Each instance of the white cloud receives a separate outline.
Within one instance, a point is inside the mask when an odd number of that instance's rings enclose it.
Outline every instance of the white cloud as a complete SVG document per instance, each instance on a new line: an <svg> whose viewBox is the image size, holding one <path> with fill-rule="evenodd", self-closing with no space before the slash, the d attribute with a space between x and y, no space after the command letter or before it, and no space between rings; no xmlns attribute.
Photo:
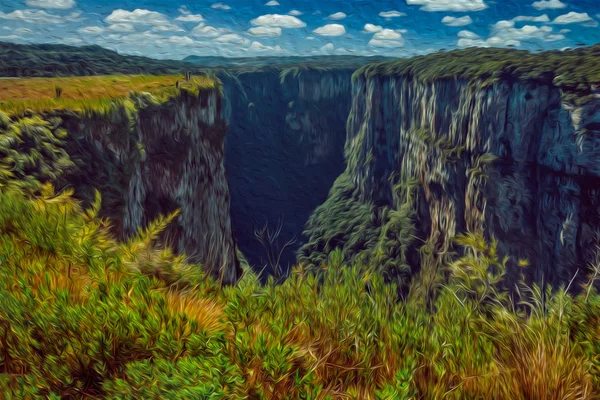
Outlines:
<svg viewBox="0 0 600 400"><path fill-rule="evenodd" d="M267 6L278 6L280 5L278 1L274 0L272 0L268 2L264 5Z"/></svg>
<svg viewBox="0 0 600 400"><path fill-rule="evenodd" d="M329 53L334 51L335 47L333 44L334 43L327 43L327 44L321 47L320 50L323 52Z"/></svg>
<svg viewBox="0 0 600 400"><path fill-rule="evenodd" d="M77 31L84 34L93 35L97 35L102 34L105 30L104 28L96 26L87 26L89 27L82 28Z"/></svg>
<svg viewBox="0 0 600 400"><path fill-rule="evenodd" d="M408 5L419 5L423 7L419 8L424 11L453 11L457 12L476 11L480 11L489 7L481 0L406 0Z"/></svg>
<svg viewBox="0 0 600 400"><path fill-rule="evenodd" d="M338 13L331 14L328 18L332 20L342 20L346 18L347 16L348 15L342 12L336 12Z"/></svg>
<svg viewBox="0 0 600 400"><path fill-rule="evenodd" d="M42 10L30 10L27 9L23 10L16 10L10 13L0 12L0 19L12 20L19 21L27 23L44 24L56 24L63 23L64 19L59 16L48 13Z"/></svg>
<svg viewBox="0 0 600 400"><path fill-rule="evenodd" d="M303 12L301 12L297 10L292 10L288 12L288 15L297 16L303 15Z"/></svg>
<svg viewBox="0 0 600 400"><path fill-rule="evenodd" d="M536 1L531 5L535 8L539 10L550 9L559 9L566 8L567 4L563 3L559 0L539 0L541 1Z"/></svg>
<svg viewBox="0 0 600 400"><path fill-rule="evenodd" d="M553 22L555 24L564 24L579 23L583 23L593 21L593 19L586 13L569 12L568 14L561 15L555 18Z"/></svg>
<svg viewBox="0 0 600 400"><path fill-rule="evenodd" d="M248 32L252 35L256 36L271 37L276 37L281 36L282 30L282 29L278 27L258 26L259 27L254 27L249 29Z"/></svg>
<svg viewBox="0 0 600 400"><path fill-rule="evenodd" d="M471 17L470 16L466 16L457 18L451 16L447 16L442 19L442 23L443 23L448 26L451 26L456 27L469 25L473 23L473 21Z"/></svg>
<svg viewBox="0 0 600 400"><path fill-rule="evenodd" d="M471 31L465 30L463 30L459 32L457 36L460 38L473 39L477 39L481 37L477 34Z"/></svg>
<svg viewBox="0 0 600 400"><path fill-rule="evenodd" d="M344 25L338 24L327 24L316 29L312 31L314 33L321 36L340 36L345 34L346 32Z"/></svg>
<svg viewBox="0 0 600 400"><path fill-rule="evenodd" d="M11 33L16 34L29 34L33 33L30 29L24 28L17 28Z"/></svg>
<svg viewBox="0 0 600 400"><path fill-rule="evenodd" d="M260 16L250 21L253 25L266 26L285 28L301 28L306 27L306 23L295 17L290 15L269 14Z"/></svg>
<svg viewBox="0 0 600 400"><path fill-rule="evenodd" d="M171 23L169 19L166 15L156 12L143 9L137 9L132 12L121 9L116 9L104 21L111 24L120 23L125 23L145 25L167 25Z"/></svg>
<svg viewBox="0 0 600 400"><path fill-rule="evenodd" d="M232 8L228 5L223 3L216 3L210 6L212 7L210 8L215 9L225 10L229 10Z"/></svg>
<svg viewBox="0 0 600 400"><path fill-rule="evenodd" d="M374 34L372 39L369 41L369 45L376 47L394 48L403 47L404 45L404 40L401 33L397 31L389 29L383 29L383 30Z"/></svg>
<svg viewBox="0 0 600 400"><path fill-rule="evenodd" d="M379 15L381 17L388 18L401 17L406 16L406 14L395 10L390 10L392 11L388 11L380 12Z"/></svg>
<svg viewBox="0 0 600 400"><path fill-rule="evenodd" d="M158 32L184 32L184 30L180 27L174 24L170 23L169 24L159 25L154 25L152 28L153 31Z"/></svg>
<svg viewBox="0 0 600 400"><path fill-rule="evenodd" d="M190 33L191 35L199 37L215 37L220 35L222 33L216 28L204 24L200 24L194 28Z"/></svg>
<svg viewBox="0 0 600 400"><path fill-rule="evenodd" d="M183 32L184 30L170 21L169 17L163 14L156 12L143 9L137 9L131 12L123 9L116 9L104 21L109 24L120 24L143 25L147 25L152 26L152 31L159 32ZM192 20L198 17L189 13L186 7L180 7L179 11Z"/></svg>
<svg viewBox="0 0 600 400"><path fill-rule="evenodd" d="M249 48L249 51L258 52L281 52L285 51L282 47L278 45L273 47L264 45L258 41L254 41Z"/></svg>
<svg viewBox="0 0 600 400"><path fill-rule="evenodd" d="M23 40L23 38L17 35L8 35L6 36L0 36L0 40L5 41L10 41L8 42Z"/></svg>
<svg viewBox="0 0 600 400"><path fill-rule="evenodd" d="M107 29L108 31L117 32L133 32L135 31L135 27L131 24L125 23L117 23L119 24L114 24L109 26Z"/></svg>
<svg viewBox="0 0 600 400"><path fill-rule="evenodd" d="M73 0L26 0L26 5L30 7L38 8L53 9L57 9L64 10L72 8L76 6L76 2Z"/></svg>
<svg viewBox="0 0 600 400"><path fill-rule="evenodd" d="M545 14L537 17L529 16L518 16L514 18L513 17L513 21L520 21L541 22L550 22L550 19L547 14Z"/></svg>
<svg viewBox="0 0 600 400"><path fill-rule="evenodd" d="M177 21L188 22L199 22L203 21L203 16L199 14L193 15L195 14L184 14L186 15L182 15L176 18Z"/></svg>
<svg viewBox="0 0 600 400"><path fill-rule="evenodd" d="M566 34L571 32L571 30L569 29L562 29L558 32L561 34Z"/></svg>
<svg viewBox="0 0 600 400"><path fill-rule="evenodd" d="M528 42L534 40L539 40L547 42L557 41L566 39L564 35L555 33L552 27L548 26L537 27L539 26L526 25L520 28L515 28L515 21L524 20L523 18L529 18L527 20L531 20L536 19L533 17L517 17L511 20L505 20L499 21L491 27L490 35L487 39L483 39L471 32L467 31L463 31L459 32L458 46L463 47L470 47L474 46L485 47L503 47L512 46L519 47L523 41ZM546 18L536 17L539 21Z"/></svg>
<svg viewBox="0 0 600 400"><path fill-rule="evenodd" d="M164 41L169 44L182 45L191 45L195 44L195 41L187 36L171 36L167 38L166 37Z"/></svg>
<svg viewBox="0 0 600 400"><path fill-rule="evenodd" d="M373 33L380 32L384 29L380 26L368 23L366 24L365 25L363 31L365 33Z"/></svg>
<svg viewBox="0 0 600 400"><path fill-rule="evenodd" d="M222 43L241 44L247 44L248 40L244 38L237 34L231 33L230 34L226 34L213 39L216 42Z"/></svg>

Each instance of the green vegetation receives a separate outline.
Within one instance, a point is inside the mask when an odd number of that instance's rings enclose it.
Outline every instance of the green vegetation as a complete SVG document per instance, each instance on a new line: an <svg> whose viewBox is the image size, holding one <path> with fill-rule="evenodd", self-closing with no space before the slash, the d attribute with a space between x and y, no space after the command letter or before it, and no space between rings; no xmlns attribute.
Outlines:
<svg viewBox="0 0 600 400"><path fill-rule="evenodd" d="M57 194L47 184L34 194L9 184L0 191L0 332L0 389L9 398L78 398L335 399L487 398L510 399L592 399L600 395L599 331L600 297L593 287L577 297L565 289L543 293L539 288L520 286L520 297L510 300L500 287L505 271L505 261L498 259L494 243L487 244L479 235L467 235L458 241L466 249L463 257L446 266L452 279L438 291L431 312L398 298L396 284L387 284L370 266L359 263L346 265L342 251L333 251L317 276L298 267L283 284L261 284L249 270L237 285L223 288L203 275L199 266L187 265L169 251L154 247L153 240L174 216L161 218L127 243L117 243L108 232L109 221L98 219L99 196L89 210L82 209L68 192Z"/></svg>
<svg viewBox="0 0 600 400"><path fill-rule="evenodd" d="M83 46L79 47L51 44L26 45L4 42L0 42L0 76L23 77L46 77L69 76L105 75L114 74L146 74L159 75L180 73L189 68L189 64L176 61L151 59L146 57L130 56L123 56L113 51L105 49L99 46Z"/></svg>
<svg viewBox="0 0 600 400"><path fill-rule="evenodd" d="M600 85L600 70L597 66L597 60L600 55L600 45L564 51L548 51L539 53L510 49L493 49L475 48L445 52L388 62L370 64L359 69L352 78L356 79L362 75L368 76L403 75L422 81L430 81L436 79L457 79L477 80L492 84L500 80L517 81L528 81L546 84L552 84L572 94L571 98L585 101L591 90L591 85Z"/></svg>
<svg viewBox="0 0 600 400"><path fill-rule="evenodd" d="M151 93L160 103L177 95L183 90L196 94L199 90L216 88L218 84L216 79L205 76L194 76L187 80L181 75L152 76L148 75L112 75L107 76L51 78L20 78L0 79L0 110L8 113L12 113L21 115L27 112L40 112L57 110L80 111L90 111L111 108L111 104L116 101L121 102L136 93Z"/></svg>

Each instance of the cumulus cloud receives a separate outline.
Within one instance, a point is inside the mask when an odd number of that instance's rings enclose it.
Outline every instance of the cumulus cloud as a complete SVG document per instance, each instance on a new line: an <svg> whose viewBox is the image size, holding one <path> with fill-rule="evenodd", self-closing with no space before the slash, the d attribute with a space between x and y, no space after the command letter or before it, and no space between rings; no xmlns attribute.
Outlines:
<svg viewBox="0 0 600 400"><path fill-rule="evenodd" d="M223 3L214 3L216 4L212 4L211 7L213 9L225 10L229 10L232 8L228 5Z"/></svg>
<svg viewBox="0 0 600 400"><path fill-rule="evenodd" d="M474 46L483 47L508 47L512 46L516 47L520 46L522 41L526 41L539 40L547 42L557 41L566 39L564 35L559 33L554 32L552 27L548 26L537 27L539 26L526 25L520 28L516 28L515 21L523 20L524 17L517 17L511 20L506 20L500 21L493 25L489 36L486 40L473 36L472 32L460 31L458 45L461 47L470 47Z"/></svg>
<svg viewBox="0 0 600 400"><path fill-rule="evenodd" d="M465 30L463 30L459 32L457 36L460 38L471 39L479 39L480 37L479 35L471 31Z"/></svg>
<svg viewBox="0 0 600 400"><path fill-rule="evenodd" d="M373 35L373 38L369 41L369 45L376 47L393 48L404 47L404 40L401 33L399 31L390 29L383 29Z"/></svg>
<svg viewBox="0 0 600 400"><path fill-rule="evenodd" d="M270 37L274 37L281 36L282 30L282 29L278 27L258 26L259 27L254 27L249 29L248 32L252 35L257 36Z"/></svg>
<svg viewBox="0 0 600 400"><path fill-rule="evenodd" d="M278 6L280 5L278 1L274 0L272 0L268 2L264 5L269 6Z"/></svg>
<svg viewBox="0 0 600 400"><path fill-rule="evenodd" d="M535 8L539 10L550 9L559 9L566 8L567 4L563 3L559 0L539 0L541 1L536 1L531 5Z"/></svg>
<svg viewBox="0 0 600 400"><path fill-rule="evenodd" d="M330 53L334 51L335 47L333 44L334 43L327 43L327 44L321 47L320 50L321 52Z"/></svg>
<svg viewBox="0 0 600 400"><path fill-rule="evenodd" d="M282 47L278 45L273 47L264 45L257 41L253 41L248 50L254 52L281 52L285 51Z"/></svg>
<svg viewBox="0 0 600 400"><path fill-rule="evenodd" d="M338 24L327 24L316 29L312 31L314 33L321 36L340 36L345 34L346 32L344 25Z"/></svg>
<svg viewBox="0 0 600 400"><path fill-rule="evenodd" d="M187 15L182 15L176 18L177 21L188 22L199 22L203 21L203 16L199 14L185 14Z"/></svg>
<svg viewBox="0 0 600 400"><path fill-rule="evenodd" d="M27 9L23 10L16 10L10 13L0 12L0 19L11 20L18 21L26 23L41 24L55 24L64 23L65 21L62 17L48 13L42 10L30 10Z"/></svg>
<svg viewBox="0 0 600 400"><path fill-rule="evenodd" d="M64 10L72 8L76 6L76 2L73 0L26 0L26 5L30 7L38 8L53 9L57 9Z"/></svg>
<svg viewBox="0 0 600 400"><path fill-rule="evenodd" d="M226 34L213 39L216 42L221 43L242 44L247 44L248 40L235 33L229 33L231 34Z"/></svg>
<svg viewBox="0 0 600 400"><path fill-rule="evenodd" d="M137 9L131 12L123 9L117 9L112 12L104 21L109 24L117 24L121 23L137 25L148 25L152 26L152 30L158 32L173 32L184 31L180 27L172 23L166 15L156 12L143 9ZM180 11L185 10L187 9L180 8Z"/></svg>
<svg viewBox="0 0 600 400"><path fill-rule="evenodd" d="M518 16L514 18L513 17L513 21L520 21L541 22L550 22L550 19L547 14L546 14L539 16L535 17L531 16Z"/></svg>
<svg viewBox="0 0 600 400"><path fill-rule="evenodd" d="M379 13L380 18L381 17L388 18L402 17L407 15L406 14L398 11L396 10L392 10L390 11L384 11Z"/></svg>
<svg viewBox="0 0 600 400"><path fill-rule="evenodd" d="M303 12L301 12L297 10L292 10L288 12L288 15L297 16L303 15Z"/></svg>
<svg viewBox="0 0 600 400"><path fill-rule="evenodd" d="M380 32L383 30L382 26L374 25L375 24L366 23L363 29L364 34L365 33L373 33Z"/></svg>
<svg viewBox="0 0 600 400"><path fill-rule="evenodd" d="M347 16L348 15L343 12L336 12L338 13L330 14L328 18L332 20L342 20L346 18Z"/></svg>
<svg viewBox="0 0 600 400"><path fill-rule="evenodd" d="M569 13L561 15L555 18L553 22L555 24L562 24L581 23L590 22L594 20L586 13L569 12Z"/></svg>
<svg viewBox="0 0 600 400"><path fill-rule="evenodd" d="M306 27L306 23L299 19L290 15L269 14L260 16L250 21L253 25L286 28L301 28Z"/></svg>
<svg viewBox="0 0 600 400"><path fill-rule="evenodd" d="M135 27L131 24L127 23L120 23L116 24L113 24L109 26L108 26L107 30L109 31L116 32L133 32L135 31Z"/></svg>
<svg viewBox="0 0 600 400"><path fill-rule="evenodd" d="M121 9L117 9L112 12L104 21L108 23L126 23L148 25L162 25L171 23L166 15L156 12L143 9L136 9L132 12Z"/></svg>
<svg viewBox="0 0 600 400"><path fill-rule="evenodd" d="M469 25L473 23L472 17L468 16L460 17L458 18L450 16L447 16L442 19L442 23L446 24L444 25L456 27Z"/></svg>
<svg viewBox="0 0 600 400"><path fill-rule="evenodd" d="M78 32L85 34L92 35L97 35L102 34L105 30L104 28L97 26L87 26L89 27L85 27L78 30Z"/></svg>
<svg viewBox="0 0 600 400"><path fill-rule="evenodd" d="M407 5L420 5L422 11L430 11L434 12L439 11L453 11L455 12L480 11L489 7L481 0L406 0Z"/></svg>
<svg viewBox="0 0 600 400"><path fill-rule="evenodd" d="M194 28L190 33L192 36L201 37L215 37L219 36L222 32L217 29L217 28L203 24L200 24Z"/></svg>

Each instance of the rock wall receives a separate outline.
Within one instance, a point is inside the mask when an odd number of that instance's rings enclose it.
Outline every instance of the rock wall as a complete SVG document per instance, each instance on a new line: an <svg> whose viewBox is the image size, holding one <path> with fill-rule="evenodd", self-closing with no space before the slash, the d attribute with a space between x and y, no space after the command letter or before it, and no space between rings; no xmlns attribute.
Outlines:
<svg viewBox="0 0 600 400"><path fill-rule="evenodd" d="M225 163L229 178L231 197L231 216L234 235L242 252L256 268L272 272L272 264L279 264L283 270L295 262L295 254L302 241L301 233L308 218L316 206L324 201L333 182L344 169L343 151L345 139L345 127L351 104L351 69L325 70L301 67L286 69L264 69L252 71L223 73L219 76L224 84L225 111L229 124L226 142ZM266 227L272 233L279 232L272 245L267 244L272 250L271 262L264 246L254 236L255 231Z"/></svg>
<svg viewBox="0 0 600 400"><path fill-rule="evenodd" d="M62 115L63 124L69 133L69 153L79 166L78 170L66 178L67 183L75 187L79 195L86 199L94 188L101 189L104 205L102 214L111 218L117 224L117 234L127 238L152 221L160 214L165 215L179 209L180 213L160 238L178 252L186 254L191 262L199 262L215 277L229 283L235 281L241 272L230 225L229 204L229 192L224 164L224 143L227 127L222 114L222 99L219 90L201 90L196 94L183 90L166 102L156 102L151 96L136 95L128 102L114 104L111 111L105 115Z"/></svg>
<svg viewBox="0 0 600 400"><path fill-rule="evenodd" d="M411 76L383 76L359 74L354 82L352 110L348 122L345 178L351 182L346 194L357 203L398 208L398 199L394 191L395 183L416 180L418 184L414 206L414 221L421 244L429 243L438 254L452 250L452 238L461 232L481 230L498 239L501 252L512 256L513 260L528 259L531 265L527 273L534 280L555 285L569 280L577 268L585 267L595 249L596 235L599 228L600 148L600 99L596 98L581 107L567 103L558 88L530 83L502 81L487 85L479 81L448 79L423 82ZM314 232L323 219L313 219L309 227ZM303 248L303 254L322 250L314 247ZM510 271L517 274L516 262L512 262ZM337 240L342 246L346 240L342 237ZM319 213L333 212L320 208ZM319 241L313 237L308 242Z"/></svg>

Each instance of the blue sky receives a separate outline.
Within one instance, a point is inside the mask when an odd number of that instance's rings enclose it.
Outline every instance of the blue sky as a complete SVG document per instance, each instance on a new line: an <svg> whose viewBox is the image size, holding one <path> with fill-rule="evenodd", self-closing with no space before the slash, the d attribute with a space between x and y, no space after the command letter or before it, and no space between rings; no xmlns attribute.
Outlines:
<svg viewBox="0 0 600 400"><path fill-rule="evenodd" d="M123 53L177 59L192 55L211 55L236 56L340 54L406 56L473 46L513 47L532 50L559 49L600 42L600 0L380 0L376 1L304 0L225 0L206 1L148 0L0 0L0 40L19 43L60 43L74 45L97 44Z"/></svg>

